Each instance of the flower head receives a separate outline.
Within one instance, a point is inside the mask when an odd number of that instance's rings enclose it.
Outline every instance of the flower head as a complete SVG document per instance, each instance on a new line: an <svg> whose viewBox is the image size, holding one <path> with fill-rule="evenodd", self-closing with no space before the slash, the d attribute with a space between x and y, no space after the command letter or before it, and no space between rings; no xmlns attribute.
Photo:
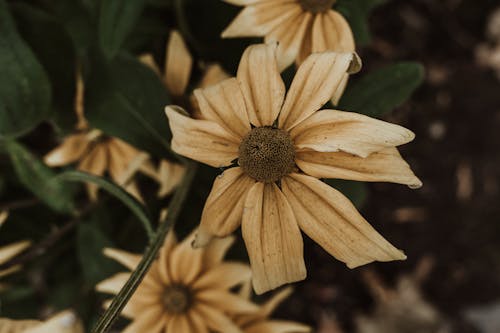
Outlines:
<svg viewBox="0 0 500 333"><path fill-rule="evenodd" d="M358 212L351 202L338 191L316 178L336 178L366 181L388 181L418 187L421 183L395 148L412 140L415 134L405 128L355 113L332 110L319 110L331 97L347 73L356 68L356 56L351 53L324 52L310 55L299 68L287 94L278 69L275 44L265 45L251 45L243 54L236 78L230 78L213 87L194 91L204 120L191 119L173 107L165 108L173 135L172 147L177 153L218 168L227 168L216 180L204 208L195 246L204 246L215 236L224 237L232 233L241 225L253 272L253 286L258 294L287 283L304 279L306 275L303 254L302 230L331 254L352 268L374 261L402 260L407 257L383 238Z"/></svg>
<svg viewBox="0 0 500 333"><path fill-rule="evenodd" d="M160 252L159 258L155 261L142 282L123 311L123 315L133 320L123 333L140 332L156 333L163 332L206 332L210 331L242 333L230 318L237 314L254 312L258 309L255 304L229 291L250 279L250 268L246 265L234 262L223 262L223 257L232 243L232 238L220 239L203 249L195 249L191 248L192 235L177 245L174 234L170 232ZM128 272L118 274L98 284L97 291L117 294L130 275ZM131 270L139 263L140 256L113 249L106 249L104 254L118 261Z"/></svg>
<svg viewBox="0 0 500 333"><path fill-rule="evenodd" d="M277 51L278 65L281 70L287 67L295 61L300 64L312 53L321 52L329 50L340 52L355 52L355 45L352 33L348 24L341 14L331 8L336 0L222 0L229 3L245 7L229 26L222 32L222 37L245 37L260 36L265 37L265 43L279 42L279 46Z"/></svg>

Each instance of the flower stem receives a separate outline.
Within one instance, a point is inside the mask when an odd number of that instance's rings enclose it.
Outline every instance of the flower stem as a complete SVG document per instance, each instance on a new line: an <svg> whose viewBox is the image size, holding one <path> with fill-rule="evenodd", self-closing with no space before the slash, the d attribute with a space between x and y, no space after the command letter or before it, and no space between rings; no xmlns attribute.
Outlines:
<svg viewBox="0 0 500 333"><path fill-rule="evenodd" d="M182 209L183 204L187 196L196 171L196 162L189 161L187 164L186 172L182 181L175 193L168 208L168 214L165 221L160 221L159 225L153 240L146 250L144 255L136 268L132 273L128 280L113 300L110 306L101 317L93 328L92 333L103 333L108 331L137 288L152 264L168 233L175 223Z"/></svg>

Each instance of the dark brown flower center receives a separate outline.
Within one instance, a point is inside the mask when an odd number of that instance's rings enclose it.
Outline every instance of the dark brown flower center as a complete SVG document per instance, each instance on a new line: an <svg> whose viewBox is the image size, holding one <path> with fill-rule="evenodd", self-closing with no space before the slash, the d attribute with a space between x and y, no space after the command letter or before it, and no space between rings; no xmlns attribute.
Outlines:
<svg viewBox="0 0 500 333"><path fill-rule="evenodd" d="M176 314L185 313L191 305L191 294L188 288L180 285L173 285L168 287L164 290L163 297L163 303L165 307L166 311L172 314Z"/></svg>
<svg viewBox="0 0 500 333"><path fill-rule="evenodd" d="M315 14L324 12L328 10L332 7L336 0L299 0L299 2L303 9L307 11L311 12Z"/></svg>
<svg viewBox="0 0 500 333"><path fill-rule="evenodd" d="M258 181L269 183L277 181L292 171L295 165L295 151L293 143L288 133L283 130L269 126L253 128L243 139L239 148L239 156L238 163L248 176Z"/></svg>

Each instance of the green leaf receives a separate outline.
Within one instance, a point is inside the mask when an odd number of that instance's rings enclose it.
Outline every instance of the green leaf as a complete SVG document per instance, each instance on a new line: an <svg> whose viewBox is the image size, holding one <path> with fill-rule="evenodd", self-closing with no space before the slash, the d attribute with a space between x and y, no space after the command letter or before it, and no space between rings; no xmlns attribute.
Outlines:
<svg viewBox="0 0 500 333"><path fill-rule="evenodd" d="M353 84L349 86L339 103L339 109L358 112L373 117L379 117L391 111L405 102L422 82L424 77L424 69L422 65L414 62L401 62L372 72L366 75Z"/></svg>
<svg viewBox="0 0 500 333"><path fill-rule="evenodd" d="M12 17L4 0L0 0L0 66L1 70L0 81L0 137L15 137L25 134L48 116L50 109L51 88L46 73L30 49L18 34Z"/></svg>
<svg viewBox="0 0 500 333"><path fill-rule="evenodd" d="M134 57L126 55L120 55L110 62L105 61L102 57L95 56L92 65L91 73L86 82L86 115L92 126L101 130L109 135L118 137L128 142L137 148L148 151L158 156L167 156L170 152L169 144L171 136L167 119L164 113L164 107L171 102L164 86L158 76Z"/></svg>
<svg viewBox="0 0 500 333"><path fill-rule="evenodd" d="M366 45L370 42L371 36L368 25L368 18L372 9L386 2L386 0L339 0L335 8L337 10L346 18L353 32L356 44L361 46Z"/></svg>
<svg viewBox="0 0 500 333"><path fill-rule="evenodd" d="M99 40L101 48L107 58L110 59L116 56L126 38L137 22L142 12L144 5L144 0L107 0L101 2L99 22Z"/></svg>
<svg viewBox="0 0 500 333"><path fill-rule="evenodd" d="M113 245L98 227L96 223L80 223L77 232L77 248L79 261L81 266L86 283L90 286L93 286L117 271L118 267L114 262L103 255L103 249L107 247L112 247Z"/></svg>
<svg viewBox="0 0 500 333"><path fill-rule="evenodd" d="M324 182L343 193L346 197L350 199L357 208L359 209L363 206L366 201L368 191L365 183L357 181L353 181L337 179L325 179Z"/></svg>
<svg viewBox="0 0 500 333"><path fill-rule="evenodd" d="M70 36L59 22L54 17L39 9L24 3L15 3L10 6L18 26L19 32L37 55L41 63L48 74L53 88L53 101L55 110L54 117L57 124L61 127L68 130L73 128L77 120L74 110L74 102L76 86L76 55L72 40Z"/></svg>
<svg viewBox="0 0 500 333"><path fill-rule="evenodd" d="M67 171L57 176L55 180L60 181L74 181L87 183L88 182L95 184L109 193L119 200L130 209L143 225L150 239L154 236L152 225L150 218L143 205L121 187L110 181L104 178L78 171Z"/></svg>
<svg viewBox="0 0 500 333"><path fill-rule="evenodd" d="M10 156L14 168L18 178L21 183L41 200L53 209L59 212L69 213L74 210L73 197L73 189L66 184L60 181L54 181L52 180L56 173L44 164L22 145L14 141L9 140L4 144Z"/></svg>

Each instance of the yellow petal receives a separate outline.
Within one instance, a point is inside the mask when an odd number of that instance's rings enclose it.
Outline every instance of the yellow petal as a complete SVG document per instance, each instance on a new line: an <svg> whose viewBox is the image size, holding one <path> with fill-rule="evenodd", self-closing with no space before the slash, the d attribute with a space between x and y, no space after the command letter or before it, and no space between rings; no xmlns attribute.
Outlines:
<svg viewBox="0 0 500 333"><path fill-rule="evenodd" d="M79 130L84 130L88 128L88 123L85 117L84 112L84 101L85 87L82 74L81 68L81 64L78 64L77 68L76 77L76 85L75 98L74 102L75 112L77 116L77 123L76 128Z"/></svg>
<svg viewBox="0 0 500 333"><path fill-rule="evenodd" d="M234 242L235 238L234 236L230 236L222 238L218 238L212 241L211 241L209 245L205 247L203 264L205 269L209 269L216 265L220 264L225 256L228 250Z"/></svg>
<svg viewBox="0 0 500 333"><path fill-rule="evenodd" d="M0 248L0 264L4 263L8 261L26 249L31 245L31 241L22 241L14 243L1 247Z"/></svg>
<svg viewBox="0 0 500 333"><path fill-rule="evenodd" d="M338 191L315 178L306 175L292 174L282 179L282 189L294 212L301 229L311 238L337 259L346 263L348 267L352 268L375 261L383 261L402 260L406 259L404 253L393 246L380 235L359 213L350 201Z"/></svg>
<svg viewBox="0 0 500 333"><path fill-rule="evenodd" d="M201 272L202 268L203 251L200 249L196 249L191 246L194 239L194 235L190 235L180 243L174 248L173 248L170 256L169 269L170 276L174 283L181 283L184 285L190 285Z"/></svg>
<svg viewBox="0 0 500 333"><path fill-rule="evenodd" d="M190 158L196 160L214 167L222 167L230 165L232 161L238 157L238 151L240 142L239 138L235 137L215 122L204 120L198 120L192 119L181 114L171 107L166 107L166 113L169 120L170 126L173 136L171 145L173 150L177 153Z"/></svg>
<svg viewBox="0 0 500 333"><path fill-rule="evenodd" d="M64 311L52 317L48 320L35 326L33 326L23 331L23 333L83 333L84 331L82 323L74 313L70 311Z"/></svg>
<svg viewBox="0 0 500 333"><path fill-rule="evenodd" d="M107 147L104 145L96 145L80 162L78 166L78 170L92 174L98 176L102 176L104 173L108 165L108 156ZM96 184L90 183L86 184L89 196L91 199L93 201L97 199L97 194L98 188Z"/></svg>
<svg viewBox="0 0 500 333"><path fill-rule="evenodd" d="M345 74L347 73L352 62L357 60L356 56L352 53L345 53L325 52L323 53L311 54L298 69L287 95L279 117L279 127L288 130L295 126L321 108L335 93L342 82Z"/></svg>
<svg viewBox="0 0 500 333"><path fill-rule="evenodd" d="M312 14L308 12L304 12L299 8L298 14L286 20L266 35L265 42L267 43L278 42L277 55L278 66L281 72L283 70L293 63L298 56L305 34L311 24Z"/></svg>
<svg viewBox="0 0 500 333"><path fill-rule="evenodd" d="M299 4L292 1L262 1L259 3L251 6L245 7L222 33L221 38L242 37L247 37L264 36L287 21L292 20L303 12Z"/></svg>
<svg viewBox="0 0 500 333"><path fill-rule="evenodd" d="M215 288L220 289L229 289L251 279L251 271L249 265L238 263L224 262L205 272L192 284L192 288L197 290L200 289L211 289Z"/></svg>
<svg viewBox="0 0 500 333"><path fill-rule="evenodd" d="M203 119L209 120L217 123L236 136L241 138L247 134L250 130L250 124L246 110L245 101L238 82L234 77L223 81L218 84L205 89L198 89L194 91L200 110Z"/></svg>
<svg viewBox="0 0 500 333"><path fill-rule="evenodd" d="M253 45L248 47L243 54L238 69L237 78L240 83L244 97L250 122L255 126L261 126L272 125L276 119L280 111L284 99L285 91L285 86L281 78L278 67L276 57L276 53L277 43L267 45L263 44Z"/></svg>
<svg viewBox="0 0 500 333"><path fill-rule="evenodd" d="M191 332L196 333L209 333L207 325L203 317L196 311L191 310L188 314L189 321L192 328Z"/></svg>
<svg viewBox="0 0 500 333"><path fill-rule="evenodd" d="M105 248L103 252L106 257L113 259L120 263L131 270L135 270L141 259L141 255L133 254L129 252L117 249L111 248Z"/></svg>
<svg viewBox="0 0 500 333"><path fill-rule="evenodd" d="M169 267L170 260L172 250L177 246L177 241L175 233L172 229L168 234L162 247L159 252L158 267L158 273L163 283L166 285L170 284L173 278L170 276Z"/></svg>
<svg viewBox="0 0 500 333"><path fill-rule="evenodd" d="M105 293L113 294L117 294L125 284L129 278L131 274L132 273L126 272L128 273L118 273L109 278L102 281L96 285L95 289L100 292Z"/></svg>
<svg viewBox="0 0 500 333"><path fill-rule="evenodd" d="M401 126L389 123L356 113L331 110L322 110L315 113L292 130L290 133L297 149L310 149L321 152L335 152L342 151L362 157L367 157L371 154L386 148L398 146L409 142L413 140L415 136L413 132Z"/></svg>
<svg viewBox="0 0 500 333"><path fill-rule="evenodd" d="M310 327L302 324L288 321L281 321L274 320L268 321L258 323L251 326L245 329L245 333L307 333L312 331Z"/></svg>
<svg viewBox="0 0 500 333"><path fill-rule="evenodd" d="M217 332L232 333L243 333L240 328L237 327L230 318L225 315L222 311L212 307L198 302L195 306L194 311L200 314L200 316L204 318L207 326L212 330Z"/></svg>
<svg viewBox="0 0 500 333"><path fill-rule="evenodd" d="M210 86L218 83L230 77L228 73L218 64L209 64L204 71L203 76L198 85L199 88L206 88Z"/></svg>
<svg viewBox="0 0 500 333"><path fill-rule="evenodd" d="M319 178L330 178L376 182L390 182L408 185L410 188L418 188L422 186L422 182L416 177L408 165L401 156L396 148L387 148L371 154L365 158L342 152L322 153L314 151L309 151L297 152L296 157L296 164L301 170L310 175Z"/></svg>
<svg viewBox="0 0 500 333"><path fill-rule="evenodd" d="M355 52L355 44L353 35L349 25L342 15L332 9L324 13L316 14L312 29L312 53L327 51L346 52Z"/></svg>
<svg viewBox="0 0 500 333"><path fill-rule="evenodd" d="M34 320L14 320L6 318L0 318L0 332L3 333L21 333L25 332L26 329L39 325L42 321Z"/></svg>
<svg viewBox="0 0 500 333"><path fill-rule="evenodd" d="M184 176L185 170L183 166L163 159L160 163L158 173L158 179L160 186L157 195L158 197L162 197L166 196L172 192L178 185Z"/></svg>
<svg viewBox="0 0 500 333"><path fill-rule="evenodd" d="M259 310L259 314L263 317L269 317L282 302L292 294L293 290L291 287L287 287L274 294L271 298L264 303Z"/></svg>
<svg viewBox="0 0 500 333"><path fill-rule="evenodd" d="M228 291L217 289L208 289L197 292L195 297L197 302L201 302L223 311L227 313L235 314L244 313L252 313L258 310L259 308L257 305L239 296Z"/></svg>
<svg viewBox="0 0 500 333"><path fill-rule="evenodd" d="M166 330L163 332L182 332L191 333L190 323L189 325L188 319L186 315L180 314L182 315L175 315L170 318L167 327L166 325Z"/></svg>
<svg viewBox="0 0 500 333"><path fill-rule="evenodd" d="M252 280L255 291L258 295L287 283L302 280L307 276L303 256L303 244L302 237L292 210L284 195L275 184L256 183L249 191L245 204L242 225L242 233L248 252L253 274Z"/></svg>
<svg viewBox="0 0 500 333"><path fill-rule="evenodd" d="M148 53L147 54L143 54L139 56L139 61L155 72L158 76L159 77L161 77L161 72L152 54Z"/></svg>
<svg viewBox="0 0 500 333"><path fill-rule="evenodd" d="M90 141L88 137L85 133L69 135L62 143L62 144L50 152L44 157L44 161L47 165L52 166L61 166L69 164L74 162L80 159L87 149L90 143Z"/></svg>
<svg viewBox="0 0 500 333"><path fill-rule="evenodd" d="M178 31L173 30L170 35L166 51L165 68L165 83L169 92L175 96L183 95L188 84L191 72L193 60L181 35Z"/></svg>
<svg viewBox="0 0 500 333"><path fill-rule="evenodd" d="M0 211L0 227L5 223L9 215L9 212L6 210L2 210L4 211Z"/></svg>
<svg viewBox="0 0 500 333"><path fill-rule="evenodd" d="M201 241L200 235L204 233L221 237L228 236L238 228L241 222L245 198L248 191L255 181L248 177L239 166L227 170L217 177L205 205L195 243L195 246L203 246L207 244Z"/></svg>
<svg viewBox="0 0 500 333"><path fill-rule="evenodd" d="M153 306L146 309L140 313L140 315L136 316L131 324L126 327L121 333L156 333L165 332L165 328L167 323L167 318L162 306Z"/></svg>
<svg viewBox="0 0 500 333"><path fill-rule="evenodd" d="M338 105L339 102L347 86L349 77L349 74L344 74L344 76L331 99L331 103L335 106Z"/></svg>

